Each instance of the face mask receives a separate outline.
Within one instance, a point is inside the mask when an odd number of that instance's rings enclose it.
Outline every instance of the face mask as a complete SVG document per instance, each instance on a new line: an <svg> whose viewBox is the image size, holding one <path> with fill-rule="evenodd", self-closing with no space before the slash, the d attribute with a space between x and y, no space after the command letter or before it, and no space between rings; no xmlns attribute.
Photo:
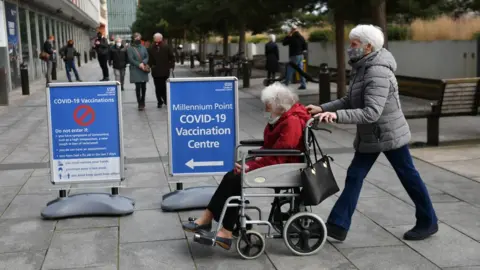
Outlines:
<svg viewBox="0 0 480 270"><path fill-rule="evenodd" d="M117 48L118 47L121 47L121 43L116 43Z"/></svg>
<svg viewBox="0 0 480 270"><path fill-rule="evenodd" d="M358 47L360 48L348 48L347 52L350 60L354 61L358 60L364 56L364 48L362 47Z"/></svg>
<svg viewBox="0 0 480 270"><path fill-rule="evenodd" d="M272 118L272 114L268 112L264 112L264 116L268 121L268 123L272 125L276 123L280 117L281 116L273 117Z"/></svg>
<svg viewBox="0 0 480 270"><path fill-rule="evenodd" d="M69 47L73 47L73 44L68 44Z"/></svg>

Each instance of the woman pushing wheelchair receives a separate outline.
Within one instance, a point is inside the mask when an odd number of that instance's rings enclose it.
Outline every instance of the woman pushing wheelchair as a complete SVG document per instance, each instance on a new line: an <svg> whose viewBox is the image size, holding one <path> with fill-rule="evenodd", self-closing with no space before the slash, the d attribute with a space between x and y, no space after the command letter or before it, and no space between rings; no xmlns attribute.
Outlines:
<svg viewBox="0 0 480 270"><path fill-rule="evenodd" d="M265 115L268 119L268 123L264 130L264 139L263 148L268 149L293 149L303 151L305 147L303 140L303 133L307 122L311 117L305 107L298 102L298 96L285 86L279 83L276 83L262 90L261 99L265 106ZM213 220L218 222L222 213L223 208L228 198L234 196L240 196L241 192L241 175L242 165L236 163L234 169L226 174L223 178L206 209L199 218L193 221L183 224L184 231L195 232L206 231L211 234L216 232L210 232ZM232 243L233 231L239 215L237 207L229 207L224 216L221 228L216 235L211 236L216 239L216 244L225 249L230 249ZM265 157L258 157L247 162L244 169L248 172L267 166L285 163L296 163L300 162L300 157L296 156L267 156Z"/></svg>

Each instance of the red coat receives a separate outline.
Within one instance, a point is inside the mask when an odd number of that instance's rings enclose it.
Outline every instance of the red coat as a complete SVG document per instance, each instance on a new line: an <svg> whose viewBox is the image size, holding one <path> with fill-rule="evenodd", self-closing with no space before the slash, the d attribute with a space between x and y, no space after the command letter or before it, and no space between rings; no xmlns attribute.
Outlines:
<svg viewBox="0 0 480 270"><path fill-rule="evenodd" d="M304 106L298 103L297 103L288 111L284 113L274 125L267 124L264 131L264 144L263 149L295 149L304 151L303 134L307 122L311 117ZM263 157L258 160L247 161L248 171L254 170L266 166L284 163L295 163L300 162L300 157L288 157L284 156L276 157L271 156L267 157Z"/></svg>

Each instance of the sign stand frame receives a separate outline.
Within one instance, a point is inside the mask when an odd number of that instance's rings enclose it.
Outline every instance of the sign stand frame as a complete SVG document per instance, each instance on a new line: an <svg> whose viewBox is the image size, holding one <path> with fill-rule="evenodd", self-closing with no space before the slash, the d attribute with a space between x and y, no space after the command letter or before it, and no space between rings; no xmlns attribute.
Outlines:
<svg viewBox="0 0 480 270"><path fill-rule="evenodd" d="M206 208L217 188L217 186L202 186L192 187L184 189L182 180L181 181L176 182L176 190L163 195L162 200L161 209L166 212L181 211L204 209ZM234 81L234 89L233 87L234 96L233 103L234 101L235 127L235 139L234 154L232 164L237 160L237 148L239 141L239 125L238 78L232 76L228 77L201 77L175 78L167 80L168 119L168 123L169 161L169 176L175 176L172 170L172 156L171 119L171 108L172 104L171 99L171 91L170 82L204 82L227 81ZM208 174L200 173L193 173L189 174L177 174L180 176L205 176ZM213 173L210 175L220 175L217 173Z"/></svg>
<svg viewBox="0 0 480 270"><path fill-rule="evenodd" d="M133 214L135 203L133 199L119 195L119 186L113 186L110 193L83 193L68 195L66 189L59 190L59 197L47 203L47 206L42 210L41 215L43 219L51 220L64 218L77 217L100 216L123 216ZM49 139L51 181L55 186L54 175L52 172L54 159L52 132L52 121L50 95L50 89L53 87L66 87L105 86L114 86L116 94L118 113L118 124L120 167L120 179L114 181L109 179L108 182L116 182L120 183L125 180L125 160L123 138L122 98L122 93L120 87L120 83L113 81L108 82L91 82L69 83L52 83L47 86L46 91ZM84 181L90 183L105 183L108 181ZM79 181L66 181L63 183L79 183Z"/></svg>

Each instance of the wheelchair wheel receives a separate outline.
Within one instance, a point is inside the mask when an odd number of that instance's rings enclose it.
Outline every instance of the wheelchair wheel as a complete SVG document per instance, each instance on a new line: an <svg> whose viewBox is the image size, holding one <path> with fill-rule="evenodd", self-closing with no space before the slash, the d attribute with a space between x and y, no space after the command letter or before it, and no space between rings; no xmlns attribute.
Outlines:
<svg viewBox="0 0 480 270"><path fill-rule="evenodd" d="M232 233L235 238L238 238L240 234L241 223L240 219L240 215L239 214L237 221L237 222ZM252 229L253 227L253 225L252 224L248 224L246 227L247 231ZM245 215L246 219L246 220L250 221L252 220L249 215Z"/></svg>
<svg viewBox="0 0 480 270"><path fill-rule="evenodd" d="M283 238L287 247L296 255L303 256L311 255L317 253L323 246L327 238L327 232L325 224L320 217L312 213L304 212L300 212L291 217L284 226Z"/></svg>
<svg viewBox="0 0 480 270"><path fill-rule="evenodd" d="M255 231L247 231L246 233L241 235L239 239L237 240L236 245L237 251L241 257L248 260L255 259L262 255L265 250L266 244L265 238L259 232Z"/></svg>

